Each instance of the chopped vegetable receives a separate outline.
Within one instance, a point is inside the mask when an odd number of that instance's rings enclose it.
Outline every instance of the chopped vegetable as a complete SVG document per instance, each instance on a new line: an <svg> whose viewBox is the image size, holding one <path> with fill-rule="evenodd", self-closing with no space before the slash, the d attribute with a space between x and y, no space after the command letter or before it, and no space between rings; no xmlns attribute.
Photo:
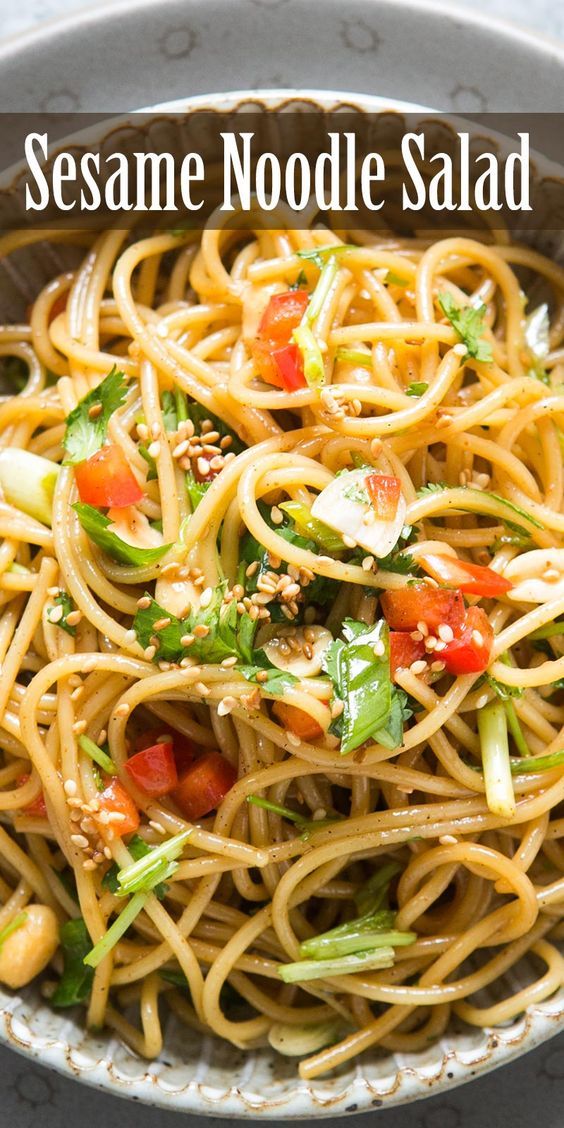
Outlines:
<svg viewBox="0 0 564 1128"><path fill-rule="evenodd" d="M158 743L135 754L126 761L125 768L136 785L149 796L160 797L169 793L178 784L178 777L172 743Z"/></svg>
<svg viewBox="0 0 564 1128"><path fill-rule="evenodd" d="M459 629L463 623L465 611L462 595L458 591L430 588L421 583L394 591L383 592L380 599L385 618L393 631L414 632L418 629L418 622L424 622L431 632L436 632L441 624L447 624L455 631Z"/></svg>
<svg viewBox="0 0 564 1128"><path fill-rule="evenodd" d="M130 544L117 535L110 527L112 523L111 519L90 505L78 501L72 506L78 516L81 525L91 540L114 560L119 563L136 567L146 567L156 563L170 550L172 544L165 544L152 548L143 548Z"/></svg>
<svg viewBox="0 0 564 1128"><path fill-rule="evenodd" d="M306 325L301 325L293 331L293 339L301 355L305 380L309 388L320 388L325 381L325 368L320 346L311 329Z"/></svg>
<svg viewBox="0 0 564 1128"><path fill-rule="evenodd" d="M302 942L300 946L300 956L307 959L330 959L380 948L404 946L411 944L416 940L416 934L412 932L394 930L395 914L387 909L361 917L333 928L329 931Z"/></svg>
<svg viewBox="0 0 564 1128"><path fill-rule="evenodd" d="M212 599L206 607L192 613L182 620L169 613L147 594L150 604L137 610L132 626L142 647L155 646L154 661L164 660L174 662L187 655L205 663L219 663L230 656L249 664L253 663L252 647L257 624L246 612L239 616L235 599L225 604L223 600L226 589L226 582L215 587ZM166 624L156 630L154 625L160 622Z"/></svg>
<svg viewBox="0 0 564 1128"><path fill-rule="evenodd" d="M423 639L414 640L410 632L390 631L390 666L392 679L399 669L407 669L415 662L427 656Z"/></svg>
<svg viewBox="0 0 564 1128"><path fill-rule="evenodd" d="M259 325L257 338L249 345L259 376L266 382L290 391L306 385L299 350L291 340L293 330L299 326L309 302L308 294L297 290L289 290L284 293L273 295L270 299Z"/></svg>
<svg viewBox="0 0 564 1128"><path fill-rule="evenodd" d="M116 508L137 504L143 497L143 492L131 470L126 458L121 448L114 444L104 446L84 462L78 463L75 467L75 478L81 501L95 507Z"/></svg>
<svg viewBox="0 0 564 1128"><path fill-rule="evenodd" d="M304 361L298 345L293 342L271 352L271 356L279 375L279 384L285 390L289 392L308 386L304 370Z"/></svg>
<svg viewBox="0 0 564 1128"><path fill-rule="evenodd" d="M382 476L369 473L363 468L339 473L322 492L316 497L311 510L313 516L340 534L351 547L358 545L377 558L385 557L395 548L404 526L406 510L405 498L395 485L396 479L387 479L389 485L381 487L372 480ZM396 505L393 517L385 518L384 513L391 513L394 497ZM373 496L377 499L376 504L384 509L374 509L372 500Z"/></svg>
<svg viewBox="0 0 564 1128"><path fill-rule="evenodd" d="M123 403L127 395L127 383L124 375L115 366L99 385L85 396L67 418L63 444L66 454L66 462L76 464L88 459L102 447L107 434L108 423L112 415Z"/></svg>
<svg viewBox="0 0 564 1128"><path fill-rule="evenodd" d="M59 465L30 451L11 447L6 447L0 451L0 488L7 503L50 528L52 521L52 509L54 492L59 472Z"/></svg>
<svg viewBox="0 0 564 1128"><path fill-rule="evenodd" d="M371 627L347 618L343 625L344 640L335 640L327 650L324 659L324 668L333 681L335 698L343 704L342 714L338 717L341 740L341 756L351 752L369 739L378 739L377 733L385 732L391 715L392 703L392 685L390 673L389 634L387 624L380 619Z"/></svg>
<svg viewBox="0 0 564 1128"><path fill-rule="evenodd" d="M340 820L341 816L337 816L320 819L316 819L305 816L288 808L258 796L252 795L247 797L247 802L253 805L261 808L278 815L292 822L300 829L301 837L305 840L309 839L310 834L331 825Z"/></svg>
<svg viewBox="0 0 564 1128"><path fill-rule="evenodd" d="M284 983L294 983L364 971L392 967L394 962L394 949L388 946L367 952L361 952L333 959L305 960L278 966L278 972Z"/></svg>
<svg viewBox="0 0 564 1128"><path fill-rule="evenodd" d="M374 511L379 521L387 522L395 519L398 508L401 492L401 483L398 478L370 472L365 479L365 485Z"/></svg>
<svg viewBox="0 0 564 1128"><path fill-rule="evenodd" d="M236 781L237 775L231 764L216 750L205 753L190 766L180 779L172 797L186 818L192 821L204 817L217 807Z"/></svg>
<svg viewBox="0 0 564 1128"><path fill-rule="evenodd" d="M465 344L468 356L482 362L490 363L493 357L491 345L484 336L486 308L483 304L476 308L471 306L457 307L451 294L445 291L437 297L440 308L458 334L461 341Z"/></svg>
<svg viewBox="0 0 564 1128"><path fill-rule="evenodd" d="M335 356L335 360L356 365L358 367L366 368L368 370L372 370L373 365L372 354L366 350L341 347L337 349Z"/></svg>
<svg viewBox="0 0 564 1128"><path fill-rule="evenodd" d="M117 875L117 895L124 896L134 893L142 893L146 894L153 891L160 883L173 875L177 868L177 860L182 853L192 833L192 829L188 828L172 837L158 846L143 852L137 850L141 856L131 864L120 870Z"/></svg>
<svg viewBox="0 0 564 1128"><path fill-rule="evenodd" d="M418 562L424 570L438 582L457 589L466 594L473 594L488 598L495 598L506 594L512 587L511 582L488 567L461 560L445 554L432 553L418 555Z"/></svg>
<svg viewBox="0 0 564 1128"><path fill-rule="evenodd" d="M423 395L428 389L429 385L425 382L411 382L406 389L406 395L417 398Z"/></svg>
<svg viewBox="0 0 564 1128"><path fill-rule="evenodd" d="M293 331L299 324L309 304L309 296L302 291L289 291L273 295L270 299L259 325L258 333L259 337L279 346L287 344Z"/></svg>
<svg viewBox="0 0 564 1128"><path fill-rule="evenodd" d="M111 951L125 933L144 907L147 897L147 893L136 893L124 908L100 941L88 953L84 958L84 963L87 967L96 968Z"/></svg>
<svg viewBox="0 0 564 1128"><path fill-rule="evenodd" d="M510 819L514 816L516 807L511 774L508 743L507 721L503 703L496 699L478 711L478 725L487 804L491 812L500 817Z"/></svg>
<svg viewBox="0 0 564 1128"><path fill-rule="evenodd" d="M90 995L93 978L93 969L85 965L85 959L91 948L91 940L84 920L80 917L65 922L60 929L60 943L63 955L63 973L50 1000L54 1007L69 1007L85 1002Z"/></svg>
<svg viewBox="0 0 564 1128"><path fill-rule="evenodd" d="M341 536L323 522L313 517L309 508L301 502L290 500L279 505L280 509L290 517L298 533L304 537L308 537L326 552L340 553L346 550Z"/></svg>
<svg viewBox="0 0 564 1128"><path fill-rule="evenodd" d="M122 837L136 831L140 824L139 812L133 800L121 783L114 777L97 797L99 812L92 816L103 826L104 822L104 813L110 816L110 821L105 825L111 825L112 832L118 837Z"/></svg>
<svg viewBox="0 0 564 1128"><path fill-rule="evenodd" d="M78 743L81 749L107 774L111 776L116 775L116 768L114 763L109 755L93 741L85 735L80 735L78 739Z"/></svg>
<svg viewBox="0 0 564 1128"><path fill-rule="evenodd" d="M135 741L135 751L139 752L159 743L172 744L173 751L177 772L181 773L194 759L198 752L198 747L189 737L163 723L160 727L148 730L139 735Z"/></svg>
<svg viewBox="0 0 564 1128"><path fill-rule="evenodd" d="M245 594L250 596L259 590L259 586L267 572L282 575L287 573L288 566L284 559L284 541L309 551L315 552L319 549L316 541L309 537L302 536L289 525L276 526L272 525L269 508L260 503L259 508L262 517L274 528L280 540L280 564L276 567L272 567L270 554L250 533L246 533L241 541L240 552L241 557L238 577L238 581L245 589ZM338 588L338 582L318 574L310 583L302 583L300 592L297 598L298 613L294 621L300 623L306 608L312 604L324 606L335 599ZM274 599L268 604L272 623L288 623L278 599ZM248 565L253 565L252 575L247 575Z"/></svg>
<svg viewBox="0 0 564 1128"><path fill-rule="evenodd" d="M134 834L128 842L127 847L128 851L134 860L137 861L150 855L153 849L139 835ZM120 888L118 880L118 875L120 872L120 867L114 862L107 870L102 879L102 887L117 895ZM162 900L168 891L168 887L165 883L161 882L154 885L152 890L158 899Z"/></svg>
<svg viewBox="0 0 564 1128"><path fill-rule="evenodd" d="M321 270L326 263L332 259L337 259L345 252L358 250L357 246L350 244L339 244L336 243L310 249L300 250L296 252L297 256L301 259L312 262L320 268Z"/></svg>
<svg viewBox="0 0 564 1128"><path fill-rule="evenodd" d="M323 730L316 720L303 710L284 702L275 702L272 708L272 712L275 717L286 730L291 732L305 742L310 742L321 738L324 734Z"/></svg>
<svg viewBox="0 0 564 1128"><path fill-rule="evenodd" d="M283 1056L302 1058L314 1053L318 1050L337 1041L342 1024L341 1020L339 1018L313 1024L295 1024L276 1022L272 1024L268 1032L268 1042L275 1051Z"/></svg>
<svg viewBox="0 0 564 1128"><path fill-rule="evenodd" d="M249 666L237 666L237 670L248 680L256 684L260 684L260 689L269 695L284 695L288 689L298 684L298 677L287 671L272 667L266 663ZM257 651L254 655L255 660L263 653Z"/></svg>
<svg viewBox="0 0 564 1128"><path fill-rule="evenodd" d="M447 672L458 676L469 673L482 672L489 666L494 637L493 630L485 613L482 609L474 606L467 609L463 623L452 641L448 643L441 652L441 658L445 663Z"/></svg>

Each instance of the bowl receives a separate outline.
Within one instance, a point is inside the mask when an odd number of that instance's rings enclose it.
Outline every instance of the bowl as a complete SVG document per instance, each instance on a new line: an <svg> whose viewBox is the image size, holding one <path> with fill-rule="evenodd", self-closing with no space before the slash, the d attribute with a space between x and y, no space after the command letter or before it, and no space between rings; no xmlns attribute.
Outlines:
<svg viewBox="0 0 564 1128"><path fill-rule="evenodd" d="M287 85L302 97L306 86L311 97L331 101L335 95L310 92L314 83L323 91L328 69L318 58L339 57L339 86L361 92L355 102L375 108L362 94L380 94L386 104L405 102L463 111L535 108L534 74L543 66L543 109L559 109L564 69L564 51L496 23L488 25L436 5L392 0L349 0L347 6L324 0L322 21L312 19L321 6L293 0L237 0L238 21L232 21L234 0L196 4L164 0L157 7L148 2L113 5L5 45L0 52L0 95L4 105L29 110L39 108L28 78L33 64L35 90L43 90L43 110L102 110L177 102L189 109L190 95L245 87L249 83L248 50L252 30L253 60L264 54L263 72L255 62L257 85L271 87L269 93L250 91L238 98L257 98L269 104L281 95L271 89ZM115 1038L84 1032L80 1015L54 1013L34 987L18 995L0 989L0 1040L30 1058L92 1086L151 1105L202 1115L252 1117L276 1120L323 1117L388 1107L443 1091L497 1067L526 1052L564 1028L564 990L501 1028L481 1030L452 1026L447 1035L418 1054L373 1054L335 1076L308 1083L298 1080L295 1061L261 1050L246 1054L211 1037L201 1038L170 1019L164 1052L159 1060L147 1064ZM527 968L518 967L511 985L517 991ZM217 104L207 97L194 99L193 105ZM229 55L229 68L219 58L218 47ZM11 301L17 305L26 295L12 292ZM426 67L421 67L421 51L426 50Z"/></svg>

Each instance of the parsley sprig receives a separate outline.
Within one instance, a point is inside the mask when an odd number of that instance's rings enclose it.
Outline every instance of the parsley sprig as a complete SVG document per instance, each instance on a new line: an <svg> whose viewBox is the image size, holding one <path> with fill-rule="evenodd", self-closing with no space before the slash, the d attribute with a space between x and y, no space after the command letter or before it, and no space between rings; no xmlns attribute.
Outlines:
<svg viewBox="0 0 564 1128"><path fill-rule="evenodd" d="M238 613L236 601L223 602L227 586L225 581L215 587L211 601L207 607L192 612L182 620L168 612L149 595L150 604L137 610L132 626L136 632L138 641L144 649L156 644L155 662L161 660L176 662L187 656L191 657L202 663L219 663L227 658L234 657L248 665L253 665L253 642L257 624L247 612ZM156 632L154 624L163 619L169 620L168 625ZM194 640L188 646L183 640L189 635Z"/></svg>
<svg viewBox="0 0 564 1128"><path fill-rule="evenodd" d="M101 448L105 440L109 421L114 412L122 405L127 395L127 383L124 374L114 366L111 371L99 385L85 396L67 418L63 444L66 453L65 464L76 464L89 458Z"/></svg>
<svg viewBox="0 0 564 1128"><path fill-rule="evenodd" d="M490 363L493 358L491 344L484 338L486 306L482 305L476 308L471 306L460 307L456 305L451 293L445 292L438 295L438 303L442 311L458 334L461 341L465 344L468 356L482 362Z"/></svg>

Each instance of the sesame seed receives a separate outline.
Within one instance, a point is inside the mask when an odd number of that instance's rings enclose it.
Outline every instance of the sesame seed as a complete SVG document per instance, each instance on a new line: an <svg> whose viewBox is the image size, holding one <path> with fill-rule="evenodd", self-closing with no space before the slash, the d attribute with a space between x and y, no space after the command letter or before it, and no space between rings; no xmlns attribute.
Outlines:
<svg viewBox="0 0 564 1128"><path fill-rule="evenodd" d="M114 715L118 717L127 717L132 709L129 704L124 702L120 704L116 707L114 711Z"/></svg>
<svg viewBox="0 0 564 1128"><path fill-rule="evenodd" d="M446 667L445 661L438 660L431 663L431 671L436 673L443 672Z"/></svg>
<svg viewBox="0 0 564 1128"><path fill-rule="evenodd" d="M476 709L481 709L487 704L489 699L487 694L481 694L476 700Z"/></svg>
<svg viewBox="0 0 564 1128"><path fill-rule="evenodd" d="M105 728L101 729L98 735L98 743L99 745L103 745L106 741L107 737L107 732Z"/></svg>
<svg viewBox="0 0 564 1128"><path fill-rule="evenodd" d="M166 836L166 830L160 822L153 820L149 820L149 826L157 833L162 836Z"/></svg>
<svg viewBox="0 0 564 1128"><path fill-rule="evenodd" d="M256 679L257 683L261 684L265 683L268 679L268 672L265 670L259 670L256 675Z"/></svg>
<svg viewBox="0 0 564 1128"><path fill-rule="evenodd" d="M204 638L208 636L210 632L210 628L205 624L197 624L193 632L196 638Z"/></svg>
<svg viewBox="0 0 564 1128"><path fill-rule="evenodd" d="M409 668L411 673L417 676L422 673L426 670L427 666L426 662L421 659L412 663Z"/></svg>
<svg viewBox="0 0 564 1128"><path fill-rule="evenodd" d="M179 458L186 453L190 445L190 439L185 439L175 446L172 452L172 458Z"/></svg>
<svg viewBox="0 0 564 1128"><path fill-rule="evenodd" d="M431 652L436 649L437 644L438 640L435 636L428 636L425 640L425 650Z"/></svg>
<svg viewBox="0 0 564 1128"><path fill-rule="evenodd" d="M102 403L95 403L90 406L88 410L88 417L91 419L95 419L101 414L102 410Z"/></svg>
<svg viewBox="0 0 564 1128"><path fill-rule="evenodd" d="M313 659L314 655L314 651L312 646L309 642L304 642L303 648L303 654L305 658L309 661Z"/></svg>
<svg viewBox="0 0 564 1128"><path fill-rule="evenodd" d="M222 450L227 449L232 443L232 438L229 434L220 439L219 444Z"/></svg>
<svg viewBox="0 0 564 1128"><path fill-rule="evenodd" d="M254 560L247 568L245 573L248 578L252 577L259 568L259 562Z"/></svg>
<svg viewBox="0 0 564 1128"><path fill-rule="evenodd" d="M314 630L310 627L306 627L303 632L303 637L307 643L314 643L316 638L316 634Z"/></svg>
<svg viewBox="0 0 564 1128"><path fill-rule="evenodd" d="M152 441L148 448L148 453L152 459L156 459L159 457L161 450L161 445L159 441Z"/></svg>
<svg viewBox="0 0 564 1128"><path fill-rule="evenodd" d="M439 843L444 846L451 845L455 845L458 843L458 839L452 835L448 834L439 837Z"/></svg>
<svg viewBox="0 0 564 1128"><path fill-rule="evenodd" d="M370 445L370 451L371 455L375 458L381 454L383 447L383 443L381 439L376 437L371 440Z"/></svg>
<svg viewBox="0 0 564 1128"><path fill-rule="evenodd" d="M341 715L344 710L344 702L337 700L331 705L331 717L334 719Z"/></svg>
<svg viewBox="0 0 564 1128"><path fill-rule="evenodd" d="M74 689L71 693L70 697L73 702L78 700L83 694L85 689L84 685L80 685Z"/></svg>
<svg viewBox="0 0 564 1128"><path fill-rule="evenodd" d="M164 617L155 621L153 627L154 631L158 632L163 630L170 626L171 622L170 617Z"/></svg>
<svg viewBox="0 0 564 1128"><path fill-rule="evenodd" d="M126 820L126 816L124 813L117 811L109 811L108 814L108 824L116 823L120 823Z"/></svg>
<svg viewBox="0 0 564 1128"><path fill-rule="evenodd" d="M105 858L109 860L112 860L113 855L111 850L106 844L103 848L103 853Z"/></svg>
<svg viewBox="0 0 564 1128"><path fill-rule="evenodd" d="M441 640L447 643L452 641L454 637L454 633L452 629L449 625L445 623L441 623L438 628L438 635Z"/></svg>
<svg viewBox="0 0 564 1128"><path fill-rule="evenodd" d="M208 475L210 471L210 464L208 460L200 456L197 460L197 469L199 474L202 479L205 479Z"/></svg>
<svg viewBox="0 0 564 1128"><path fill-rule="evenodd" d="M367 572L371 570L374 564L375 559L373 555L369 555L364 557L362 561L362 569Z"/></svg>
<svg viewBox="0 0 564 1128"><path fill-rule="evenodd" d="M76 846L81 849L86 849L89 845L89 841L87 837L81 834L72 834L70 837L71 842Z"/></svg>
<svg viewBox="0 0 564 1128"><path fill-rule="evenodd" d="M270 517L274 525L279 525L283 522L284 518L282 511L276 506L272 506L270 513Z"/></svg>
<svg viewBox="0 0 564 1128"><path fill-rule="evenodd" d="M67 805L71 808L82 808L82 800L77 797L67 797ZM74 813L74 811L70 814L72 819ZM80 817L80 812L78 812L78 817Z"/></svg>
<svg viewBox="0 0 564 1128"><path fill-rule="evenodd" d="M221 661L221 666L225 668L231 668L237 664L237 656L232 656L227 658Z"/></svg>
<svg viewBox="0 0 564 1128"><path fill-rule="evenodd" d="M234 598L238 600L242 599L244 595L244 590L243 586L239 584L235 584L232 590Z"/></svg>
<svg viewBox="0 0 564 1128"><path fill-rule="evenodd" d="M200 603L201 608L205 608L209 606L212 601L213 595L213 590L211 587L207 587L201 594Z"/></svg>
<svg viewBox="0 0 564 1128"><path fill-rule="evenodd" d="M64 610L62 605L58 605L50 610L49 615L49 620L53 625L59 622L63 619Z"/></svg>
<svg viewBox="0 0 564 1128"><path fill-rule="evenodd" d="M228 695L223 698L218 704L217 711L219 716L227 716L237 705L237 701L235 697Z"/></svg>
<svg viewBox="0 0 564 1128"><path fill-rule="evenodd" d="M150 608L151 603L151 596L144 596L137 600L137 607L142 610Z"/></svg>
<svg viewBox="0 0 564 1128"><path fill-rule="evenodd" d="M349 536L345 534L342 539L346 547L353 549L356 547L356 541Z"/></svg>
<svg viewBox="0 0 564 1128"><path fill-rule="evenodd" d="M160 432L160 427L159 423L155 421L151 424L150 431L151 437L155 440L159 438Z"/></svg>
<svg viewBox="0 0 564 1128"><path fill-rule="evenodd" d="M180 642L182 647L188 647L192 645L195 640L195 636L192 634L186 634L181 637Z"/></svg>
<svg viewBox="0 0 564 1128"><path fill-rule="evenodd" d="M137 638L137 634L135 630L130 629L125 632L124 637L124 643L128 645L134 643Z"/></svg>
<svg viewBox="0 0 564 1128"><path fill-rule="evenodd" d="M77 609L69 613L66 620L69 626L73 627L79 624L83 616L81 611Z"/></svg>
<svg viewBox="0 0 564 1128"><path fill-rule="evenodd" d="M438 640L435 645L434 649L436 653L442 651L446 648L447 644L447 643L442 640Z"/></svg>
<svg viewBox="0 0 564 1128"><path fill-rule="evenodd" d="M544 571L542 575L542 579L550 583L555 582L561 579L561 573L555 568L549 567Z"/></svg>
<svg viewBox="0 0 564 1128"><path fill-rule="evenodd" d="M444 429L450 426L453 421L453 417L449 414L445 414L440 416L436 424L436 429Z"/></svg>
<svg viewBox="0 0 564 1128"><path fill-rule="evenodd" d="M81 735L85 732L86 728L86 720L79 720L72 725L72 730L75 735Z"/></svg>
<svg viewBox="0 0 564 1128"><path fill-rule="evenodd" d="M83 861L82 866L83 870L88 871L92 871L96 869L97 865L94 859L87 859Z"/></svg>
<svg viewBox="0 0 564 1128"><path fill-rule="evenodd" d="M300 747L301 741L299 737L291 731L287 731L286 736L289 743L296 747Z"/></svg>
<svg viewBox="0 0 564 1128"><path fill-rule="evenodd" d="M136 428L138 437L142 442L146 442L149 438L149 431L147 426L142 423L138 423Z"/></svg>
<svg viewBox="0 0 564 1128"><path fill-rule="evenodd" d="M76 782L72 779L66 779L64 783L64 790L67 796L72 797L76 796L77 792L77 786Z"/></svg>
<svg viewBox="0 0 564 1128"><path fill-rule="evenodd" d="M421 635L423 637L427 637L429 634L429 629L427 624L423 621L418 621L417 626L417 630Z"/></svg>
<svg viewBox="0 0 564 1128"><path fill-rule="evenodd" d="M421 631L417 630L415 631L410 633L410 638L414 641L418 642L422 641L424 636L423 635Z"/></svg>
<svg viewBox="0 0 564 1128"><path fill-rule="evenodd" d="M58 586L54 586L47 589L47 594L51 597L56 597L60 594L60 590L61 590Z"/></svg>
<svg viewBox="0 0 564 1128"><path fill-rule="evenodd" d="M153 644L144 649L144 656L147 661L151 661L155 657L157 648Z"/></svg>
<svg viewBox="0 0 564 1128"><path fill-rule="evenodd" d="M194 688L197 693L202 696L208 696L210 693L210 689L201 681L199 681L194 684Z"/></svg>

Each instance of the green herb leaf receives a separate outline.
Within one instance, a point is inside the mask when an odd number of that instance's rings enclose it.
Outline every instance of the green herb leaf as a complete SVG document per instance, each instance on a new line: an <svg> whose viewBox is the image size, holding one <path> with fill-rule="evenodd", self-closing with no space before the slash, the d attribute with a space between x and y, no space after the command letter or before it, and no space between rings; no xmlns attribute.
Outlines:
<svg viewBox="0 0 564 1128"><path fill-rule="evenodd" d="M117 775L117 770L115 765L109 755L93 741L85 735L80 735L78 739L79 746L107 775Z"/></svg>
<svg viewBox="0 0 564 1128"><path fill-rule="evenodd" d="M85 1002L90 995L94 971L84 964L84 960L91 948L91 939L84 920L80 917L68 921L62 925L60 932L60 940L63 957L63 973L50 1002L55 1007L69 1007Z"/></svg>
<svg viewBox="0 0 564 1128"><path fill-rule="evenodd" d="M396 914L388 910L381 911L355 919L300 943L300 956L305 959L331 959L385 947L407 946L417 940L415 932L397 931L393 928Z"/></svg>
<svg viewBox="0 0 564 1128"><path fill-rule="evenodd" d="M300 502L291 500L280 504L279 508L290 517L298 533L302 536L308 537L326 552L333 552L338 553L345 551L345 546L341 536L323 522L312 516L311 511L307 506Z"/></svg>
<svg viewBox="0 0 564 1128"><path fill-rule="evenodd" d="M69 614L75 610L75 606L70 596L67 592L61 591L53 600L53 607L48 611L47 616L48 621L54 625L59 627L72 637L76 637L76 627L68 624L67 619ZM54 607L63 607L63 613L62 617L53 622L52 615Z"/></svg>
<svg viewBox="0 0 564 1128"><path fill-rule="evenodd" d="M278 974L285 983L292 983L383 968L392 967L394 962L394 949L388 946L371 951L358 952L349 955L331 959L311 960L305 960L278 966Z"/></svg>
<svg viewBox="0 0 564 1128"><path fill-rule="evenodd" d="M175 662L188 655L203 663L218 663L231 656L249 665L253 664L252 646L257 624L246 612L239 616L235 599L228 603L222 602L228 584L224 582L215 588L211 602L206 608L192 613L182 620L169 613L150 596L151 602L147 608L138 608L132 626L136 632L138 641L144 649L151 645L157 645L154 661L164 660ZM196 627L207 627L206 637L195 637L193 643L188 647L181 642L184 636L193 635ZM156 633L153 625L162 618L170 619L170 624Z"/></svg>
<svg viewBox="0 0 564 1128"><path fill-rule="evenodd" d="M315 248L311 250L301 250L296 252L297 256L303 260L312 262L321 269L329 259L336 257L340 257L344 252L358 250L355 245L339 244L332 244Z"/></svg>
<svg viewBox="0 0 564 1128"><path fill-rule="evenodd" d="M471 306L457 307L451 294L445 291L437 297L440 308L458 334L467 349L467 355L479 361L489 363L493 358L491 344L484 338L486 306L482 305L477 308Z"/></svg>
<svg viewBox="0 0 564 1128"><path fill-rule="evenodd" d="M257 685L268 694L283 696L289 689L298 684L299 678L270 664L263 650L253 652L253 665L238 666L237 670L249 681ZM262 675L267 674L266 679L257 680L257 673Z"/></svg>
<svg viewBox="0 0 564 1128"><path fill-rule="evenodd" d="M176 859L180 856L193 831L192 827L172 837L158 846L139 853L140 857L128 866L119 870L117 876L117 896L124 896L134 893L142 893L146 894L153 891L160 885L162 881L172 876L178 867Z"/></svg>
<svg viewBox="0 0 564 1128"><path fill-rule="evenodd" d="M135 861L137 861L151 853L152 848L139 835L135 834L129 840L127 844L127 849ZM102 887L116 895L119 891L118 876L120 868L114 861L102 878ZM162 900L168 891L168 885L161 883L156 885L153 891L159 900Z"/></svg>
<svg viewBox="0 0 564 1128"><path fill-rule="evenodd" d="M96 968L111 951L125 933L144 907L148 894L140 891L132 897L99 942L84 956L83 962L86 967Z"/></svg>
<svg viewBox="0 0 564 1128"><path fill-rule="evenodd" d="M260 578L268 572L273 572L279 575L287 572L288 564L283 559L283 545L280 549L281 564L276 568L272 568L268 551L248 532L241 540L241 558L238 579L248 596L257 592ZM304 609L313 604L324 606L333 601L336 596L338 586L338 582L318 574L308 585L302 585L302 599L298 602L299 613L294 622L298 624L302 621ZM302 535L289 525L274 526L271 520L269 507L259 503L259 509L262 517L276 532L280 539L308 551L317 552L319 546L315 540ZM272 623L287 622L278 601L274 600L268 605ZM247 566L256 562L259 566L249 578L246 574Z"/></svg>
<svg viewBox="0 0 564 1128"><path fill-rule="evenodd" d="M150 455L147 447L140 443L138 449L141 455L148 465L147 481L152 481L158 479L158 473L155 459Z"/></svg>
<svg viewBox="0 0 564 1128"><path fill-rule="evenodd" d="M304 375L309 388L319 388L325 383L325 368L320 346L311 329L305 325L301 325L293 331L292 337L302 356Z"/></svg>
<svg viewBox="0 0 564 1128"><path fill-rule="evenodd" d="M124 374L114 366L111 371L99 385L85 396L67 418L63 443L66 453L65 463L75 464L88 459L102 447L107 434L108 423L112 415L123 403L127 395L127 384ZM90 410L99 406L101 410L94 418L90 418Z"/></svg>
<svg viewBox="0 0 564 1128"><path fill-rule="evenodd" d="M343 703L343 712L339 718L341 739L341 755L349 753L369 739L377 739L376 734L386 729L392 711L392 685L390 673L389 642L389 631L386 623L382 620L367 628L365 624L347 618L342 626L346 641L337 640L330 645L324 656L324 668L333 681L335 697ZM375 648L384 650L382 655L375 653Z"/></svg>
<svg viewBox="0 0 564 1128"><path fill-rule="evenodd" d="M91 540L115 561L122 564L143 567L156 563L168 552L172 545L166 544L154 548L144 549L129 544L108 528L111 524L110 519L97 509L85 503L79 502L74 504L72 508L76 511L81 525Z"/></svg>
<svg viewBox="0 0 564 1128"><path fill-rule="evenodd" d="M413 382L409 384L406 390L406 394L411 397L419 397L423 395L428 389L429 385L425 382Z"/></svg>
<svg viewBox="0 0 564 1128"><path fill-rule="evenodd" d="M186 473L186 487L191 507L192 513L196 510L206 493L212 483L210 481L198 482L191 470Z"/></svg>

